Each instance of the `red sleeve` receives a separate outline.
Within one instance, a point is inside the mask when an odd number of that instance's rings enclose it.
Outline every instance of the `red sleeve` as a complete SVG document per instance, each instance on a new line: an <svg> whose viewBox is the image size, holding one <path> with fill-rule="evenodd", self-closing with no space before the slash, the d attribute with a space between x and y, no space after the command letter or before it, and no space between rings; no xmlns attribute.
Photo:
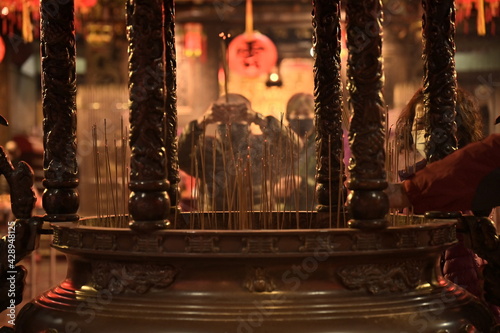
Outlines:
<svg viewBox="0 0 500 333"><path fill-rule="evenodd" d="M470 144L463 148L458 150L441 160L430 164L403 183L404 188L413 207L415 213L420 214L426 211L437 210L446 212L451 211L463 211L472 209L472 203L478 187L482 180L494 170L500 168L500 134L493 134L481 141ZM500 183L497 187L500 192Z"/></svg>

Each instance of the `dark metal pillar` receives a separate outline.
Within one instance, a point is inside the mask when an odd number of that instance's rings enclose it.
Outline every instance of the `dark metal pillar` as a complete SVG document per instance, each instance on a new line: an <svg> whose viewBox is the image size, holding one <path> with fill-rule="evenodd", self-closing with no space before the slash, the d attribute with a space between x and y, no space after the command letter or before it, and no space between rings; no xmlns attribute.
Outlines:
<svg viewBox="0 0 500 333"><path fill-rule="evenodd" d="M166 139L165 144L167 156L167 175L170 185L168 192L173 207L177 207L179 199L178 186L180 180L178 166L177 129L177 92L176 69L177 67L175 41L175 6L173 0L164 0L163 4L164 8L164 35L165 57L166 66L165 67L166 75L165 79L166 99L165 105L166 119Z"/></svg>
<svg viewBox="0 0 500 333"><path fill-rule="evenodd" d="M74 221L78 220L79 197L76 188L78 184L78 169L76 157L76 51L74 19L74 1L55 1L41 0L41 60L42 98L44 142L44 181L43 206L47 214L45 219L52 222L61 221Z"/></svg>
<svg viewBox="0 0 500 333"><path fill-rule="evenodd" d="M454 0L422 0L424 12L422 24L423 28L423 40L424 46L423 50L424 68L424 110L429 118L428 126L425 131L431 135L426 145L426 154L429 162L440 160L457 149L455 113L457 88L455 64L455 11Z"/></svg>
<svg viewBox="0 0 500 333"><path fill-rule="evenodd" d="M313 45L315 51L314 78L315 115L317 152L317 182L318 210L336 212L339 207L339 195L344 195L345 191L338 191L343 185L344 179L338 176L344 173L344 165L342 159L342 110L343 106L342 99L341 64L340 52L341 47L340 10L340 0L313 0L313 26L314 30Z"/></svg>
<svg viewBox="0 0 500 333"><path fill-rule="evenodd" d="M170 200L167 191L169 187L167 176L165 141L165 99L164 94L165 84L164 79L165 73L163 29L163 6L161 0L146 0L136 1L132 0L127 2L127 32L129 43L129 87L130 109L130 133L129 142L131 150L130 175L130 185L131 193L129 201L129 212L132 219L130 227L137 230L148 230L161 229L167 227L170 208Z"/></svg>
<svg viewBox="0 0 500 333"><path fill-rule="evenodd" d="M347 186L351 191L348 202L351 218L349 225L354 228L369 229L385 228L389 224L385 217L389 208L387 196L383 191L387 186L385 167L385 154L384 149L386 108L382 92L384 79L383 72L382 49L382 5L380 0L369 0L363 1L349 0L346 7L348 60L347 69L348 88L353 115L350 127L349 138L352 156L349 167L351 177Z"/></svg>

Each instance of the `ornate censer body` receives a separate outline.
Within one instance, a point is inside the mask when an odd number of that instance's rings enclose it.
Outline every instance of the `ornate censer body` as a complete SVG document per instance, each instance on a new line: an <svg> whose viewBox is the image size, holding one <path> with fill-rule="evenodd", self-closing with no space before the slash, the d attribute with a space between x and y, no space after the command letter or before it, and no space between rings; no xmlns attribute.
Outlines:
<svg viewBox="0 0 500 333"><path fill-rule="evenodd" d="M44 332L139 332L319 332L488 332L495 323L486 308L470 294L442 277L438 264L441 253L455 242L455 220L429 220L419 225L387 228L388 202L383 190L387 186L384 168L384 136L385 108L382 93L383 80L381 56L381 1L347 1L348 75L351 104L354 111L349 134L351 146L349 214L351 228L333 229L323 222L331 220L343 191L337 191L342 181L342 91L340 77L340 1L313 0L315 99L316 103L318 212L308 214L317 222L312 229L248 230L175 230L178 221L200 218L199 214L184 215L175 212L178 178L176 151L175 62L173 1L127 1L127 20L130 48L130 136L131 160L129 212L131 223L120 228L104 227L106 221L78 218L77 174L75 146L75 90L73 2L61 3L57 15L41 5L43 98L45 141L45 167L44 220L52 223L55 247L67 255L69 266L67 279L24 307L17 319L15 331L21 333ZM425 67L429 73L425 93L430 104L436 101L438 91L446 90L453 97L455 83L453 56L445 65L440 59L453 53L452 34L429 33L424 53L436 64ZM453 27L453 2L425 0L424 31ZM451 99L452 105L434 108L432 125L453 118L445 114L456 101ZM433 141L431 156L450 149L449 140L442 141L443 131L439 131L439 140ZM360 31L369 31L368 38L357 38ZM66 98L56 98L55 92L64 94ZM292 216L284 225L294 224Z"/></svg>
<svg viewBox="0 0 500 333"><path fill-rule="evenodd" d="M201 231L167 230L144 234L138 234L126 228L103 228L63 223L54 225L54 246L67 255L69 262L68 276L66 280L25 307L16 326L16 332L178 332L455 332L487 332L493 324L487 310L465 290L444 279L439 272L438 262L441 252L455 241L455 220L428 220L429 224L392 228L379 232L364 232L352 229L306 230L226 231L210 230Z"/></svg>

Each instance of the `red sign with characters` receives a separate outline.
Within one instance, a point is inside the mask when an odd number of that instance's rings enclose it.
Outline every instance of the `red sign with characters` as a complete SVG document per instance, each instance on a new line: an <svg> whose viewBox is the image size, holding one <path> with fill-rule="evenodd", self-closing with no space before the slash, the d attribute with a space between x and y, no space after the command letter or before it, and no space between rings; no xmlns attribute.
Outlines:
<svg viewBox="0 0 500 333"><path fill-rule="evenodd" d="M263 74L268 74L276 65L278 58L277 48L273 42L267 36L255 31L250 34L244 33L234 38L230 43L228 47L228 58L229 68L239 74L249 77L257 77Z"/></svg>

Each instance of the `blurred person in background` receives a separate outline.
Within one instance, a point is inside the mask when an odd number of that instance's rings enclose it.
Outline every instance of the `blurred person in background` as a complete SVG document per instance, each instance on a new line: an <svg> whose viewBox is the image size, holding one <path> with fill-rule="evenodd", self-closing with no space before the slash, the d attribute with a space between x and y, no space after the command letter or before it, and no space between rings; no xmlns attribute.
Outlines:
<svg viewBox="0 0 500 333"><path fill-rule="evenodd" d="M276 196L280 198L281 205L280 209L293 211L297 210L302 211L315 209L317 203L315 190L316 186L316 134L314 120L314 95L306 93L296 93L290 97L287 103L285 115L289 128L296 133L302 142L302 147L300 151L298 160L293 162L290 174L282 178L275 188Z"/></svg>
<svg viewBox="0 0 500 333"><path fill-rule="evenodd" d="M281 171L286 163L293 159L293 154L298 151L299 142L283 125L280 121L270 115L266 117L252 109L250 101L244 95L231 93L216 100L203 115L186 125L179 138L179 166L182 171L197 179L197 208L201 210L232 211L272 211L275 207L274 195L270 190L279 178Z"/></svg>

